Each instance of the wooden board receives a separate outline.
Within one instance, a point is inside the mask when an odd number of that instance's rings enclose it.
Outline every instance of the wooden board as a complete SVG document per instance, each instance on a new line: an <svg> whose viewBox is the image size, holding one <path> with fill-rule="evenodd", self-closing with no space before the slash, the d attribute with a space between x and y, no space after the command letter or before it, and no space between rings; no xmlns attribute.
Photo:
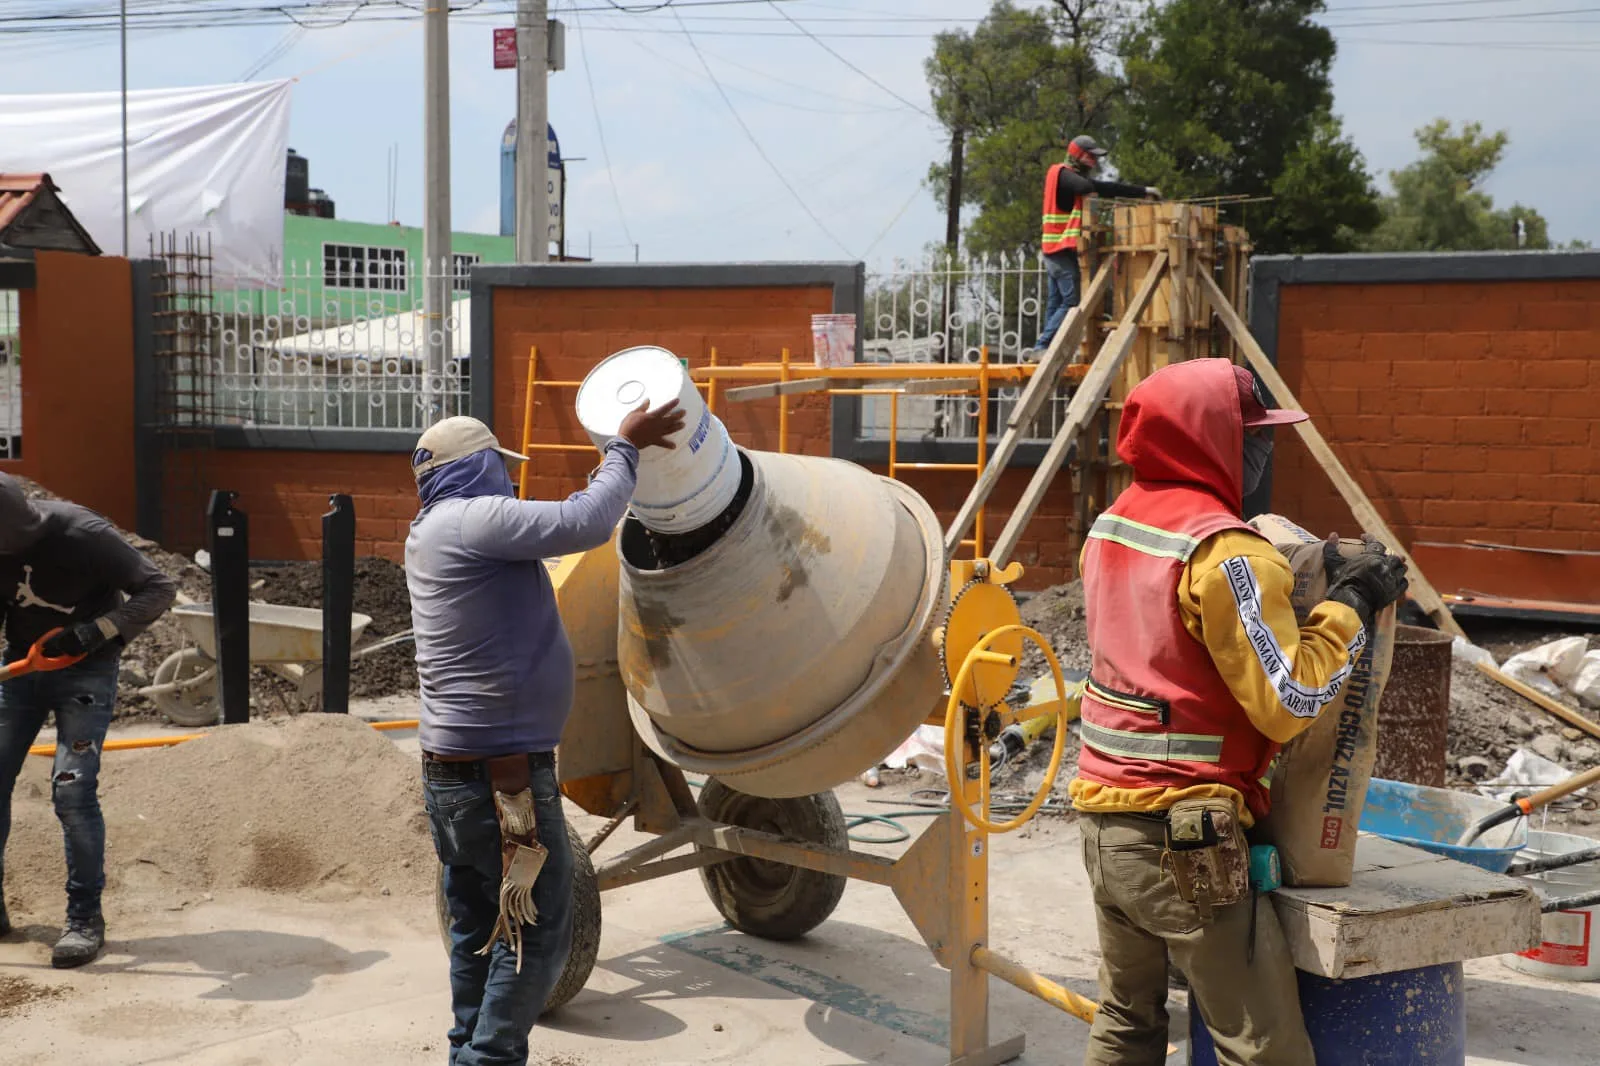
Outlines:
<svg viewBox="0 0 1600 1066"><path fill-rule="evenodd" d="M1520 951L1540 943L1540 900L1525 883L1395 842L1363 834L1358 839L1354 883L1344 888L1281 888L1272 895L1297 968L1328 978L1355 978Z"/></svg>
<svg viewBox="0 0 1600 1066"><path fill-rule="evenodd" d="M1376 510L1365 493L1350 475L1312 421L1306 420L1293 426L1314 458L1324 470L1364 531L1376 536L1405 558L1409 568L1410 594L1443 631L1465 638L1465 634L1453 618L1443 600L1399 539ZM1300 410L1304 409L1216 284L1209 276L1201 275L1201 282L1209 302L1277 403Z"/></svg>

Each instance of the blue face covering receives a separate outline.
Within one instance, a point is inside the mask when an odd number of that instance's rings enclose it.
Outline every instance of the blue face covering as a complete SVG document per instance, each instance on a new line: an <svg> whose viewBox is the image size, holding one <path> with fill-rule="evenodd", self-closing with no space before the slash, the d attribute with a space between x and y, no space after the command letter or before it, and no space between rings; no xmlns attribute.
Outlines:
<svg viewBox="0 0 1600 1066"><path fill-rule="evenodd" d="M1258 434L1245 434L1243 446L1243 493L1247 496L1256 490L1264 475L1272 451L1273 443L1271 431Z"/></svg>
<svg viewBox="0 0 1600 1066"><path fill-rule="evenodd" d="M425 474L418 486L418 494L423 506L428 507L441 500L495 495L514 496L515 490L506 466L506 459L493 450L484 450L444 465Z"/></svg>

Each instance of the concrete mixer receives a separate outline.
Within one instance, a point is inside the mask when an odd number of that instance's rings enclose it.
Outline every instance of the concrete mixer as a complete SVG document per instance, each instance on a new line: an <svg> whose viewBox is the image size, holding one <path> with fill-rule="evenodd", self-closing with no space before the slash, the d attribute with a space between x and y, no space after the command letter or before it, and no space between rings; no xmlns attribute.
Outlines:
<svg viewBox="0 0 1600 1066"><path fill-rule="evenodd" d="M1049 644L1025 626L1007 588L1022 568L946 559L945 532L927 502L904 485L842 460L737 449L671 354L658 349L630 349L598 365L579 391L578 416L597 444L608 438L628 409L678 398L688 414L678 450L642 455L635 505L609 545L548 564L578 668L575 703L557 754L563 793L583 810L611 821L589 841L577 841L573 952L546 1008L554 1011L582 989L597 959L601 891L697 869L716 909L738 931L778 940L799 938L829 917L851 877L890 887L950 979L949 1061L967 1066L1008 1061L1022 1052L1023 1038L989 1041L986 972L1087 1020L1095 1004L987 949L987 835L1021 827L1049 795L1067 734L1067 692ZM830 790L875 766L922 723L943 723L951 804L899 859L851 850L843 812ZM989 818L989 745L1007 725L1053 711L1059 716L1051 765L1030 807L1000 825ZM1055 680L1055 690L1026 708L1008 704L1028 640L1044 651ZM653 840L600 862L593 855L628 817ZM707 778L696 798L685 773ZM441 930L449 928L441 891Z"/></svg>

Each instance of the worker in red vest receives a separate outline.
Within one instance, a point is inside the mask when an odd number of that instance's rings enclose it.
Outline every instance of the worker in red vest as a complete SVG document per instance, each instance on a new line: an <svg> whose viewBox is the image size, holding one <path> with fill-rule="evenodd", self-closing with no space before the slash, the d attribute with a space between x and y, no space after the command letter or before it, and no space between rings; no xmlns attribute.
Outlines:
<svg viewBox="0 0 1600 1066"><path fill-rule="evenodd" d="M1034 349L1042 353L1048 346L1070 309L1079 303L1078 241L1082 232L1087 197L1094 195L1122 198L1160 198L1159 189L1095 179L1091 176L1100 170L1107 151L1088 135L1080 135L1069 141L1066 161L1050 166L1044 185L1042 216L1042 250L1049 286L1045 320Z"/></svg>
<svg viewBox="0 0 1600 1066"><path fill-rule="evenodd" d="M1315 1066L1287 944L1271 903L1250 888L1247 829L1268 813L1270 766L1281 745L1308 727L1339 692L1377 612L1401 598L1407 586L1405 562L1375 544L1352 560L1327 551L1328 595L1299 623L1290 600L1295 578L1285 558L1240 517L1243 496L1259 482L1270 454L1272 427L1305 420L1304 412L1270 409L1251 373L1222 359L1199 359L1158 370L1129 393L1118 430L1117 453L1133 469L1135 481L1091 527L1080 562L1092 666L1081 706L1082 751L1070 794L1080 812L1083 853L1096 907L1101 954L1101 1004L1091 1029L1088 1066L1160 1066L1167 1056L1168 957L1185 976L1223 1066Z"/></svg>

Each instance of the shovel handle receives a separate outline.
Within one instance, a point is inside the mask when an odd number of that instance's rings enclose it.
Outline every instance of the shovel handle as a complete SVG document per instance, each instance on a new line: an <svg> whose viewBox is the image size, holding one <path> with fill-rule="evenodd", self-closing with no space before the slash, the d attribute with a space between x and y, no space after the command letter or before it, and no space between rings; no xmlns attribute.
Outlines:
<svg viewBox="0 0 1600 1066"><path fill-rule="evenodd" d="M1513 801L1522 814L1531 814L1534 810L1544 806L1554 800L1586 787L1600 782L1600 766L1596 766L1584 772L1527 797Z"/></svg>
<svg viewBox="0 0 1600 1066"><path fill-rule="evenodd" d="M35 672L45 672L62 669L81 661L83 656L63 656L51 657L44 654L44 644L62 631L61 626L44 633L30 648L26 656L0 668L0 683Z"/></svg>

